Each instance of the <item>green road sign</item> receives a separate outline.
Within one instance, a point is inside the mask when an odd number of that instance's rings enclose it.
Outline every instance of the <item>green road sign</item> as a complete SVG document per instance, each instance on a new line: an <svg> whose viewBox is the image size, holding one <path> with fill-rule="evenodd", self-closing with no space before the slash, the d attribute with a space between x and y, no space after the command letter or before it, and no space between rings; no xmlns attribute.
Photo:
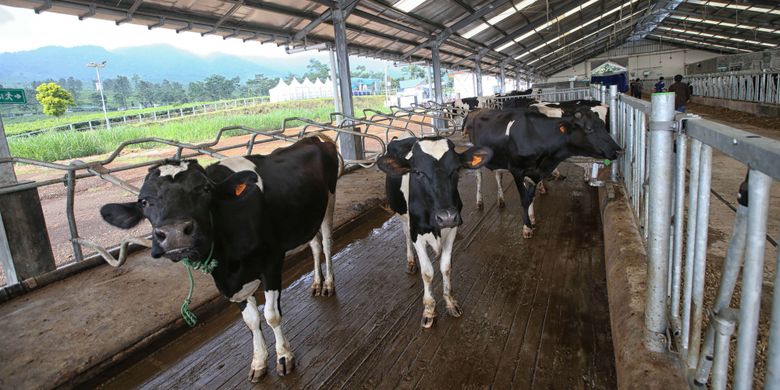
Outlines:
<svg viewBox="0 0 780 390"><path fill-rule="evenodd" d="M0 89L0 104L26 104L27 101L24 89Z"/></svg>

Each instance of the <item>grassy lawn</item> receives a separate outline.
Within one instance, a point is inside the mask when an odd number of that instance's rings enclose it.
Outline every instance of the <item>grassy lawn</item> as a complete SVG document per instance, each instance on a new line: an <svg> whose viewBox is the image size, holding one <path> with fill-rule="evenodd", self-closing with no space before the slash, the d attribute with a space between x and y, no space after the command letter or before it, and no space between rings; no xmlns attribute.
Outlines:
<svg viewBox="0 0 780 390"><path fill-rule="evenodd" d="M31 116L27 117L3 118L6 134L11 135L39 129L45 129L65 125L72 123L85 122L91 120L104 120L104 116L102 111L96 111L94 112L69 112L60 117ZM163 111L169 110L176 110L204 104L212 104L220 102L196 102L174 105L169 105L139 109L135 109L119 111L110 111L106 114L111 118Z"/></svg>
<svg viewBox="0 0 780 390"><path fill-rule="evenodd" d="M319 121L329 120L329 114L334 111L332 99L314 99L310 100L277 103L265 103L233 111L189 117L160 123L116 126L109 130L51 132L31 137L9 138L9 145L13 156L22 157L45 161L53 161L77 158L110 152L122 142L133 139L151 136L193 143L202 142L213 139L218 129L229 126L240 125L262 130L276 130L281 128L284 118L293 117L303 117ZM383 96L354 98L356 116L361 116L363 108L373 108L383 110ZM163 147L159 144L147 144L139 147L144 148L152 148ZM299 122L292 125L299 126Z"/></svg>

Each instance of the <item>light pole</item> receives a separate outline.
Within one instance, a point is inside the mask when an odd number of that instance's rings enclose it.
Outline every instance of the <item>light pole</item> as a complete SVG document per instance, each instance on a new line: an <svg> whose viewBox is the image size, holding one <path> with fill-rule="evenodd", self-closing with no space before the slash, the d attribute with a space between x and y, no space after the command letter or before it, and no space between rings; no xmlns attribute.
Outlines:
<svg viewBox="0 0 780 390"><path fill-rule="evenodd" d="M111 129L110 123L108 119L106 109L102 83L100 78L99 69L106 66L106 61L99 62L101 63L91 62L87 64L86 63L86 67L96 68L97 80L97 89L99 90L101 98L102 107L104 114L105 121L107 129Z"/></svg>

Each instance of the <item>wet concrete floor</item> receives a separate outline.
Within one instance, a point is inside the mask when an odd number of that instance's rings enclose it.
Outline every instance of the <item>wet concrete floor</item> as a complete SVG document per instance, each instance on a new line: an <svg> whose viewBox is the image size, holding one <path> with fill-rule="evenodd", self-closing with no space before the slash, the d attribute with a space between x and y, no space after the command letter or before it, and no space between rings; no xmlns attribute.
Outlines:
<svg viewBox="0 0 780 390"><path fill-rule="evenodd" d="M495 182L487 171L483 173L484 211L477 210L474 204L475 179L471 173L462 174L460 189L464 201L463 220L453 257L453 291L464 313L459 319L446 314L437 262L434 289L438 315L433 329L421 329L422 281L419 275L405 274L405 245L399 219L384 212L374 213L364 224L335 244L336 297L312 298L309 292L312 274L303 269L282 294L283 327L297 359L294 374L280 378L275 372L274 336L267 324L261 324L270 354L268 374L256 386L270 388L436 388L484 387L530 389L615 388L615 373L603 260L603 241L596 190L581 181L582 169L565 163L561 167L568 179L548 184L549 194L537 197L536 207L538 226L533 239L521 239L520 201L509 177L505 177L507 208L498 209L495 199ZM246 377L251 359L251 335L234 307L168 345L104 384L106 388L253 388Z"/></svg>

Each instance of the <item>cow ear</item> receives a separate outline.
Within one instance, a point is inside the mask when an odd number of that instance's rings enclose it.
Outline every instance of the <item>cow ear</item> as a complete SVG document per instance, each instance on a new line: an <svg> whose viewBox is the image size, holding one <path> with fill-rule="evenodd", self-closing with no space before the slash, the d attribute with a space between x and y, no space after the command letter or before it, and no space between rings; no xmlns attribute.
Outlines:
<svg viewBox="0 0 780 390"><path fill-rule="evenodd" d="M116 227L124 229L129 229L135 227L144 217L142 210L138 202L132 202L128 203L119 203L107 204L100 208L100 212L103 219L108 223Z"/></svg>
<svg viewBox="0 0 780 390"><path fill-rule="evenodd" d="M559 122L558 127L558 131L562 134L566 134L569 126L566 122Z"/></svg>
<svg viewBox="0 0 780 390"><path fill-rule="evenodd" d="M259 177L254 171L242 171L233 174L220 183L213 186L212 193L215 199L222 200L234 200L243 199L260 189L258 185L257 185Z"/></svg>
<svg viewBox="0 0 780 390"><path fill-rule="evenodd" d="M476 169L481 167L488 163L493 156L493 152L490 148L482 146L474 146L469 149L461 154L460 156L463 167L470 169Z"/></svg>
<svg viewBox="0 0 780 390"><path fill-rule="evenodd" d="M405 159L393 156L385 155L378 159L377 164L380 170L392 176L401 176L409 172L411 169L409 162Z"/></svg>

